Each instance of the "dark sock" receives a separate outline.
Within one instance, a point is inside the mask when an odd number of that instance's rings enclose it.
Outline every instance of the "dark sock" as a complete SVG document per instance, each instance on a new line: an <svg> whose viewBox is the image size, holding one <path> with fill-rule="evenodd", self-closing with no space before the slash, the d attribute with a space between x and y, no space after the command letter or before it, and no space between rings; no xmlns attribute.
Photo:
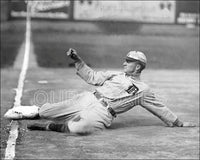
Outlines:
<svg viewBox="0 0 200 160"><path fill-rule="evenodd" d="M47 130L47 124L37 123L33 123L35 124L27 124L27 128L31 130L43 130L43 131Z"/></svg>
<svg viewBox="0 0 200 160"><path fill-rule="evenodd" d="M59 132L69 132L68 126L64 124L62 124L50 123L48 127L49 130Z"/></svg>

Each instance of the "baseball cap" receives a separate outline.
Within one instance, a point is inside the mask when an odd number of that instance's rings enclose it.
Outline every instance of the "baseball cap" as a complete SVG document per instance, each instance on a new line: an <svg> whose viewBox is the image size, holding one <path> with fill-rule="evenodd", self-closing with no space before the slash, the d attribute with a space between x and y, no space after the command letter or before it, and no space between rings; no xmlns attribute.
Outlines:
<svg viewBox="0 0 200 160"><path fill-rule="evenodd" d="M144 53L140 51L132 51L128 52L128 53L126 57L127 60L131 61L135 61L136 60L141 62L145 64L146 66L147 60L147 59Z"/></svg>

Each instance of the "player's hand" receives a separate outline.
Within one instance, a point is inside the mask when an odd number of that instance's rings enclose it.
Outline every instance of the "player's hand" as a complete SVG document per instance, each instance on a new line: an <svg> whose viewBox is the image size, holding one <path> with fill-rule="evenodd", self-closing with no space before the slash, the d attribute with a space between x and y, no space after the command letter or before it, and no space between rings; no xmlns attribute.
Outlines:
<svg viewBox="0 0 200 160"><path fill-rule="evenodd" d="M181 127L196 127L196 124L195 124L191 122L183 122L183 126Z"/></svg>
<svg viewBox="0 0 200 160"><path fill-rule="evenodd" d="M66 52L66 53L68 57L69 57L75 61L81 61L81 59L79 55L78 55L76 50L71 48Z"/></svg>

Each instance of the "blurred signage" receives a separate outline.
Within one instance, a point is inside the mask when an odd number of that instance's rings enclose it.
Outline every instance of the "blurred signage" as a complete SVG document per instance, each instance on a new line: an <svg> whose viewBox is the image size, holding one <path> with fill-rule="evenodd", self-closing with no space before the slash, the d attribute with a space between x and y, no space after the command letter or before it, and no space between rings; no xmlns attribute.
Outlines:
<svg viewBox="0 0 200 160"><path fill-rule="evenodd" d="M171 0L149 1L102 1L82 0L78 0L74 1L74 19L77 20L106 20L127 21L137 21L144 22L165 23L174 23L175 21L175 0Z"/></svg>
<svg viewBox="0 0 200 160"><path fill-rule="evenodd" d="M177 1L177 23L184 24L200 24L199 13L199 1Z"/></svg>
<svg viewBox="0 0 200 160"><path fill-rule="evenodd" d="M199 14L195 13L186 13L183 12L179 13L179 14L177 18L177 22L181 24L200 24L200 21Z"/></svg>
<svg viewBox="0 0 200 160"><path fill-rule="evenodd" d="M70 2L70 1L63 0L57 1L59 0L49 0L47 1L31 1L27 2L31 5L31 15L32 17L45 18L60 18L65 19L69 17L68 10L69 10ZM26 16L26 10L22 9L23 10L16 10L14 6L11 13L11 16L16 17L22 17ZM18 6L26 6L26 2L25 1L23 2L17 2L13 2L13 4L15 3L22 3L18 4ZM22 4L24 3L24 5Z"/></svg>

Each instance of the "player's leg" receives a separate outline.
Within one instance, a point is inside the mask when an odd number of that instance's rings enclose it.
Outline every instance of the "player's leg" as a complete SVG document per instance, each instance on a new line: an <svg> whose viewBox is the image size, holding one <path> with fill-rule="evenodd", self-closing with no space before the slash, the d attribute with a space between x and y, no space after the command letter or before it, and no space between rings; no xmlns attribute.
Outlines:
<svg viewBox="0 0 200 160"><path fill-rule="evenodd" d="M33 130L53 131L60 132L70 133L83 134L88 134L93 132L97 130L101 130L105 128L105 126L101 123L97 122L95 125L94 120L90 121L89 119L85 119L83 118L79 115L78 115L76 116L70 120L65 122L66 123L58 123L54 122L40 123L36 123L28 124L27 127L28 129Z"/></svg>
<svg viewBox="0 0 200 160"><path fill-rule="evenodd" d="M69 132L68 126L67 123L61 123L50 121L51 122L43 123L38 123L28 124L27 127L29 130L36 130L49 131L64 132Z"/></svg>
<svg viewBox="0 0 200 160"><path fill-rule="evenodd" d="M84 107L88 105L86 104L89 103L89 99L87 97L87 92L85 92L75 96L71 99L61 102L52 104L48 103L45 104L40 107L34 105L32 106L23 106L15 107L11 109L8 110L4 116L5 118L10 119L18 119L16 120L25 119L42 118L51 119L55 119L53 118L62 119L66 119L72 117Z"/></svg>
<svg viewBox="0 0 200 160"><path fill-rule="evenodd" d="M46 123L36 123L28 124L27 127L30 130L34 130L51 131L61 132L70 133L85 134L93 132L93 127L89 121L83 119L78 115L68 122L67 121L64 123L60 123L51 121Z"/></svg>
<svg viewBox="0 0 200 160"><path fill-rule="evenodd" d="M112 122L114 117L108 112L107 108L101 105L98 101L94 100L92 104L86 109L82 111L81 110L80 116L77 116L72 119L68 122L68 128L71 133L83 134L87 134L102 130L110 126Z"/></svg>
<svg viewBox="0 0 200 160"><path fill-rule="evenodd" d="M40 107L34 105L32 106L21 106L12 108L7 111L4 116L5 118L14 120L27 119L43 118L47 119L62 118L66 118L72 116L77 112L81 110L77 107L73 105L72 101L62 101L64 102L54 103L53 104L47 103L45 104Z"/></svg>
<svg viewBox="0 0 200 160"><path fill-rule="evenodd" d="M77 95L73 97L74 98L62 102L56 103L51 104L49 103L44 104L39 110L39 115L41 118L48 119L65 120L67 120L74 117L74 116L78 115L78 113L86 107L90 102L89 94L88 92L84 92L82 93Z"/></svg>
<svg viewBox="0 0 200 160"><path fill-rule="evenodd" d="M90 95L91 100L94 100L88 106L77 115L68 121L67 121L64 123L58 123L52 122L44 124L39 123L35 123L27 126L29 129L34 130L48 130L60 132L67 132L79 134L88 134L97 131L105 129L105 127L109 127L111 125L113 118L113 116L108 112L106 107L102 106L96 99L91 96Z"/></svg>

